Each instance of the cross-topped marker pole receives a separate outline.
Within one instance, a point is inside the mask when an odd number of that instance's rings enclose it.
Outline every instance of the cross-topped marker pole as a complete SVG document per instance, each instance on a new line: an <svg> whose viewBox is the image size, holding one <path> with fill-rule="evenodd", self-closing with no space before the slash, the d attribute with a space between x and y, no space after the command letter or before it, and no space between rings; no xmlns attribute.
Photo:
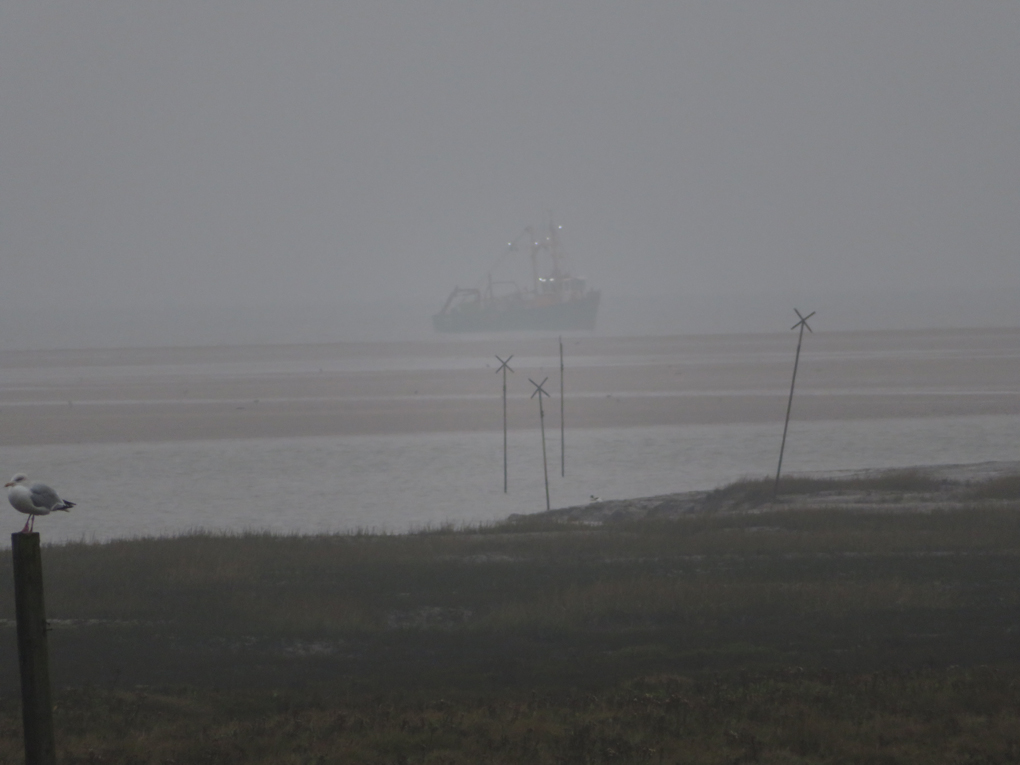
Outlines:
<svg viewBox="0 0 1020 765"><path fill-rule="evenodd" d="M792 405L792 401L804 329L807 328L809 332L813 332L806 321L817 313L813 311L804 317L796 308L794 310L800 320L790 329L799 329L799 335L792 380L785 420L782 442L774 489L774 500L778 495L779 483L784 450Z"/></svg>
<svg viewBox="0 0 1020 765"><path fill-rule="evenodd" d="M542 440L543 464L545 484L545 490L547 507L547 511L551 509L549 490L548 472L547 468L546 447L544 425L544 409L542 401L542 396L550 396L542 387L548 379L546 376L541 383L536 383L529 378L529 381L536 387L530 398L534 398L538 394L540 409L540 416Z"/></svg>
<svg viewBox="0 0 1020 765"><path fill-rule="evenodd" d="M513 353L505 360L496 355L496 357L501 363L500 367L496 371L498 374L501 370L503 374L502 387L503 413L503 441L504 463L504 493L508 492L507 444L507 397L506 374L509 369L511 373L515 371L509 367L509 362L513 357Z"/></svg>
<svg viewBox="0 0 1020 765"><path fill-rule="evenodd" d="M560 401L561 423L561 477L565 477L565 434L564 393L564 362L562 337L559 337L560 369Z"/></svg>

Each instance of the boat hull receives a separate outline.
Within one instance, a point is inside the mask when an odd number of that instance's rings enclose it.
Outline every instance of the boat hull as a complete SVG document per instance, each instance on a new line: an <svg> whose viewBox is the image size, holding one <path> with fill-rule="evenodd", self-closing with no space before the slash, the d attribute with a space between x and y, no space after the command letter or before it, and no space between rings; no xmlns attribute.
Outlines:
<svg viewBox="0 0 1020 765"><path fill-rule="evenodd" d="M548 305L536 306L497 307L491 306L468 307L432 315L435 331L444 332L543 331L594 330L601 292L592 290L581 297Z"/></svg>

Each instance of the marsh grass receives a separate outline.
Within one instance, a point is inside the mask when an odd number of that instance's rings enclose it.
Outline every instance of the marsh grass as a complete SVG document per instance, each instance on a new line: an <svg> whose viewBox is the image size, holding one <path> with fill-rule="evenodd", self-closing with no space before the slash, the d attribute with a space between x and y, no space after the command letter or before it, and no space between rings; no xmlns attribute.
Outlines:
<svg viewBox="0 0 1020 765"><path fill-rule="evenodd" d="M762 673L650 674L603 689L430 694L406 692L366 695L278 691L246 692L164 688L112 690L89 687L59 691L55 715L61 762L67 765L90 763L309 763L573 763L846 763L879 762L913 763L1012 762L1020 755L1020 684L1014 671L997 667L849 674L806 671L797 667ZM0 765L22 762L12 703L0 705Z"/></svg>
<svg viewBox="0 0 1020 765"><path fill-rule="evenodd" d="M485 655L502 640L550 641L597 652L592 665L621 665L602 645L609 636L620 646L664 643L684 651L714 650L711 646L749 642L774 652L801 629L834 630L851 655L882 654L872 640L863 651L839 632L848 625L892 633L895 620L910 614L940 636L940 650L965 654L962 624L946 628L942 622L981 604L989 610L982 616L1012 626L1017 595L1008 578L1020 572L1020 516L1014 503L919 514L848 513L803 509L747 514L703 514L672 520L641 519L598 529L543 522L542 531L516 522L468 530L429 530L409 535L351 534L311 537L262 534L212 535L46 547L47 610L57 625L53 644L69 655L94 657L89 662L56 661L72 682L99 681L112 665L133 682L152 682L148 663L161 654L160 668L187 661L187 651L230 659L223 666L210 659L209 672L229 684L238 673L226 670L256 655L262 670L244 672L255 683L263 672L273 683L284 666L332 662L348 673L361 656L367 667L398 643L412 665L418 662L414 636L428 632L437 645L457 643L464 658ZM9 564L0 562L0 619L13 620Z"/></svg>
<svg viewBox="0 0 1020 765"><path fill-rule="evenodd" d="M887 470L877 474L842 478L821 478L802 476L781 476L778 487L778 496L797 496L810 494L879 492L904 494L936 492L946 489L952 482L937 478L920 469ZM769 477L757 478L749 477L716 489L706 497L707 509L712 510L731 507L752 508L767 504L773 500L776 487L774 478Z"/></svg>
<svg viewBox="0 0 1020 765"><path fill-rule="evenodd" d="M1020 630L1020 501L975 499L963 508L921 513L844 512L809 507L623 520L606 526L580 526L543 517L471 528L433 528L406 535L359 533L309 537L248 533L47 546L43 551L63 762L733 762L874 761L880 751L905 762L965 761L968 750L994 762L1020 756L1016 681ZM16 729L16 664L8 659L0 667L0 741ZM14 657L9 550L0 564L0 656ZM2 743L0 763L15 761L13 744Z"/></svg>
<svg viewBox="0 0 1020 765"><path fill-rule="evenodd" d="M975 500L1005 500L1020 501L1020 474L1000 476L977 484L972 487L972 495Z"/></svg>

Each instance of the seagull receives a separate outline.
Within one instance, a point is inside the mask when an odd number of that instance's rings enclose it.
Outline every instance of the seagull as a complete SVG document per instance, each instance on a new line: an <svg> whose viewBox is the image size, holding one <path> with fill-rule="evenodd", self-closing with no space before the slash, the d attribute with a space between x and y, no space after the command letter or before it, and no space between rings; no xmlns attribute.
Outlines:
<svg viewBox="0 0 1020 765"><path fill-rule="evenodd" d="M46 515L54 511L66 511L75 506L73 502L62 500L52 488L42 483L35 483L29 486L27 476L23 473L18 473L5 486L8 490L8 498L12 506L18 511L31 516L20 533L31 533L34 528L34 518L38 515Z"/></svg>
<svg viewBox="0 0 1020 765"><path fill-rule="evenodd" d="M592 494L593 495L590 495L589 503L595 503L600 501L600 497L597 496Z"/></svg>

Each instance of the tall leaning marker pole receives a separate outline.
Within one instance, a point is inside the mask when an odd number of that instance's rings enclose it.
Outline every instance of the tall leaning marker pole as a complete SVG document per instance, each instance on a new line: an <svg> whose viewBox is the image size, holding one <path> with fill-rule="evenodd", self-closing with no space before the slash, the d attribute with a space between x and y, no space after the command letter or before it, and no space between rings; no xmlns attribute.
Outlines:
<svg viewBox="0 0 1020 765"><path fill-rule="evenodd" d="M562 337L559 337L560 371L560 403L561 425L561 477L565 477L565 419L564 380L564 361Z"/></svg>
<svg viewBox="0 0 1020 765"><path fill-rule="evenodd" d="M503 434L504 478L504 493L508 493L508 473L507 450L507 381L506 374L508 370L513 373L513 369L509 367L509 362L513 357L513 353L505 360L496 355L497 360L499 360L501 365L496 371L498 372L502 371L502 392L503 414Z"/></svg>
<svg viewBox="0 0 1020 765"><path fill-rule="evenodd" d="M14 571L15 604L24 732L26 765L56 765L45 611L44 607L40 536L34 533L12 533L12 555Z"/></svg>
<svg viewBox="0 0 1020 765"><path fill-rule="evenodd" d="M541 383L536 383L529 378L529 381L535 386L535 390L532 394L531 399L538 395L539 399L541 428L543 463L547 511L551 509L547 463L545 434L544 427L544 411L542 397L550 395L542 387L548 379L546 376Z"/></svg>
<svg viewBox="0 0 1020 765"><path fill-rule="evenodd" d="M817 313L813 311L804 317L798 310L794 310L800 320L790 329L799 329L799 335L791 386L786 413L783 435L776 476L774 488L774 500L778 495L779 483L784 451L792 405L793 395L803 336L803 332L806 327L809 332L813 332L806 321Z"/></svg>

